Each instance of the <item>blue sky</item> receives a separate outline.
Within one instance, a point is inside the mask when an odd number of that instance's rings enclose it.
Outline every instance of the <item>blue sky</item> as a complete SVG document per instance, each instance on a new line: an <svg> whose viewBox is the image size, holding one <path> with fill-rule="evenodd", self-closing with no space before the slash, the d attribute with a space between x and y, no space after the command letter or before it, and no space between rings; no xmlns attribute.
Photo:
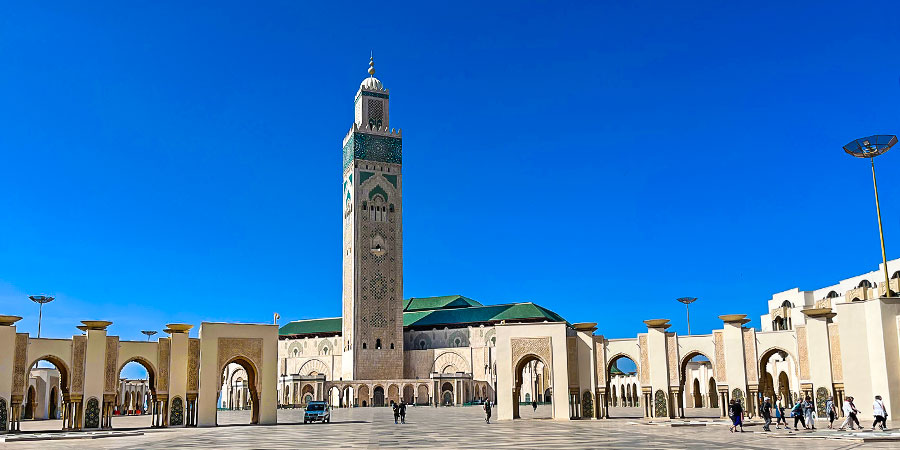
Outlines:
<svg viewBox="0 0 900 450"><path fill-rule="evenodd" d="M25 296L49 292L59 299L45 308L43 336L71 337L80 319L107 319L122 339L143 339L140 329L162 329L165 323L213 321L270 322L275 311L285 320L339 315L341 272L341 140L353 120L352 100L374 50L378 76L391 91L391 126L404 129L404 296L463 294L488 304L533 300L573 321L595 321L607 337L630 337L645 329L642 319L671 318L676 332L686 332L681 296L697 296L691 316L695 334L720 327L719 313L748 313L757 327L772 293L796 287L809 290L876 267L880 260L869 166L841 152L844 143L872 133L899 133L900 67L896 2L754 2L746 4L711 2L590 2L562 7L552 2L360 4L329 2L93 2L86 4L27 2L0 5L0 312L25 316L18 329L35 333L38 309ZM900 149L878 158L888 258L900 256L900 178L891 175L900 165Z"/></svg>

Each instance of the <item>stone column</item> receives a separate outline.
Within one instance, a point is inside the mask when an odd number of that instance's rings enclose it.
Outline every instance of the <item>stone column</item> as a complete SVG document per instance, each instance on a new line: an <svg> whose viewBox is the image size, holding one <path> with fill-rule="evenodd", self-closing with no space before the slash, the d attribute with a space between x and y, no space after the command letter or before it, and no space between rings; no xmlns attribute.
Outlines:
<svg viewBox="0 0 900 450"><path fill-rule="evenodd" d="M666 330L671 326L668 319L654 319L643 321L648 328L647 335L647 363L648 367L641 367L641 371L649 371L650 393L651 401L647 402L651 417L656 417L655 404L655 391L660 390L664 392L667 403L667 417L674 417L669 386L670 386L666 334Z"/></svg>

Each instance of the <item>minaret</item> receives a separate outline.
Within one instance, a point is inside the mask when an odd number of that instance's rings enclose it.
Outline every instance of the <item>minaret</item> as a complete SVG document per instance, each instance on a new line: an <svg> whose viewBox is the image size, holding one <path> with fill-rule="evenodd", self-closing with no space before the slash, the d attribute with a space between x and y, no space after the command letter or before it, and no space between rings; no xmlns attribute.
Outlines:
<svg viewBox="0 0 900 450"><path fill-rule="evenodd" d="M374 59L370 58L368 77L363 80L355 97L355 121L343 141L343 333L342 380L403 379L403 331L402 210L401 133L389 128L389 92L375 76Z"/></svg>

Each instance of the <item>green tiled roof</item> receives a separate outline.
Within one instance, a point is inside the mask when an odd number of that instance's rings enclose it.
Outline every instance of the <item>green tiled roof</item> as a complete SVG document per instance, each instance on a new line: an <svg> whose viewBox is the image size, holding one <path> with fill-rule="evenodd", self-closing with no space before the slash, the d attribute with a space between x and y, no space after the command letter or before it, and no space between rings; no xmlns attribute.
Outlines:
<svg viewBox="0 0 900 450"><path fill-rule="evenodd" d="M615 366L612 366L610 369L610 373L613 374L624 374L624 372L623 372Z"/></svg>
<svg viewBox="0 0 900 450"><path fill-rule="evenodd" d="M279 335L317 334L340 333L342 330L342 318L332 318L316 319L293 321L282 326L279 330Z"/></svg>
<svg viewBox="0 0 900 450"><path fill-rule="evenodd" d="M498 322L504 320L531 320L566 321L561 317L553 312L532 303L513 303L515 304L480 306L474 306L466 308L444 309L408 312L404 312L404 326L409 327L432 326L471 323Z"/></svg>
<svg viewBox="0 0 900 450"><path fill-rule="evenodd" d="M448 308L456 308L476 306L482 306L482 304L476 301L460 295L452 295L450 296L429 297L421 298L411 298L405 301L404 312L414 311L429 310Z"/></svg>
<svg viewBox="0 0 900 450"><path fill-rule="evenodd" d="M566 321L561 316L531 302L484 306L477 302L462 296L447 296L408 300L403 315L404 327L431 327L449 325L464 325L470 323L496 323L504 320L513 321ZM279 331L279 335L325 334L338 333L342 332L342 318L337 318L294 321L282 326ZM432 309L424 309L430 305Z"/></svg>

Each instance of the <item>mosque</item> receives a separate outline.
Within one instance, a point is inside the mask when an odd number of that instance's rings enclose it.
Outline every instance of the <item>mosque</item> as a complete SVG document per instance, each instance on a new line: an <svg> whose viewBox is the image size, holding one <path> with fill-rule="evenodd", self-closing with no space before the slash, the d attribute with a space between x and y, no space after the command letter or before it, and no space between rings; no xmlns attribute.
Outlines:
<svg viewBox="0 0 900 450"><path fill-rule="evenodd" d="M107 334L108 321L85 320L71 339L36 338L15 329L19 316L0 315L0 432L17 432L23 419L60 416L63 430L113 429L116 411L146 411L155 427L216 426L216 409L250 408L251 424L277 423L277 407L301 407L313 400L325 400L337 407L376 407L399 401L436 407L494 402L498 420L520 419L519 403L534 401L548 404L551 419L726 417L729 400L741 401L752 415L763 396L786 405L801 397L811 396L823 417L825 400L833 396L838 403L846 394L865 400L881 395L887 408L900 404L900 271L900 260L818 290L794 289L772 295L760 329L751 328L746 314L722 314L722 327L701 335L682 335L669 331L669 319L648 318L635 336L612 339L599 333L595 323L571 323L546 307L529 302L491 305L459 294L407 299L403 293L402 132L390 127L390 93L374 75L374 62L370 60L369 73L355 93L353 122L343 140L343 276L341 317L291 321L283 325L202 322L196 338L188 336L193 324L172 323L156 341L128 341ZM125 363L139 362L149 372L146 380L122 380L119 375ZM871 401L859 401L862 418L872 417ZM887 286L877 281L884 270L893 274ZM54 366L52 370L34 369L41 360Z"/></svg>
<svg viewBox="0 0 900 450"><path fill-rule="evenodd" d="M280 406L302 406L312 400L327 400L336 406L379 406L394 402L436 405L464 405L487 400L503 404L500 385L518 402L568 400L559 417L600 417L611 414L640 416L697 414L722 415L728 400L781 395L783 404L809 394L823 403L827 395L841 396L846 388L842 368L842 346L836 310L847 302L848 315L867 308L884 308L889 317L896 317L896 301L877 291L877 270L816 291L791 290L774 295L760 332L746 327L746 315L722 315L724 328L704 336L680 336L666 331L667 321L647 320L648 332L631 339L606 339L593 333L594 324L572 324L545 307L531 303L486 305L462 295L404 299L402 272L402 133L389 127L389 92L374 75L374 61L370 61L369 76L362 81L354 99L355 120L343 140L343 317L291 321L279 328L279 360L278 399ZM545 332L536 324L556 324L568 369L554 372L550 357L512 362L512 371L497 341L499 328L515 330L530 338ZM246 391L223 395L230 407L245 407ZM897 366L885 384L900 396ZM897 332L892 333L890 346L874 352L884 359L897 345ZM229 375L231 385L247 376L237 367ZM900 270L900 260L890 261L891 270ZM900 282L900 272L894 272L893 284ZM518 415L513 407L506 416Z"/></svg>

